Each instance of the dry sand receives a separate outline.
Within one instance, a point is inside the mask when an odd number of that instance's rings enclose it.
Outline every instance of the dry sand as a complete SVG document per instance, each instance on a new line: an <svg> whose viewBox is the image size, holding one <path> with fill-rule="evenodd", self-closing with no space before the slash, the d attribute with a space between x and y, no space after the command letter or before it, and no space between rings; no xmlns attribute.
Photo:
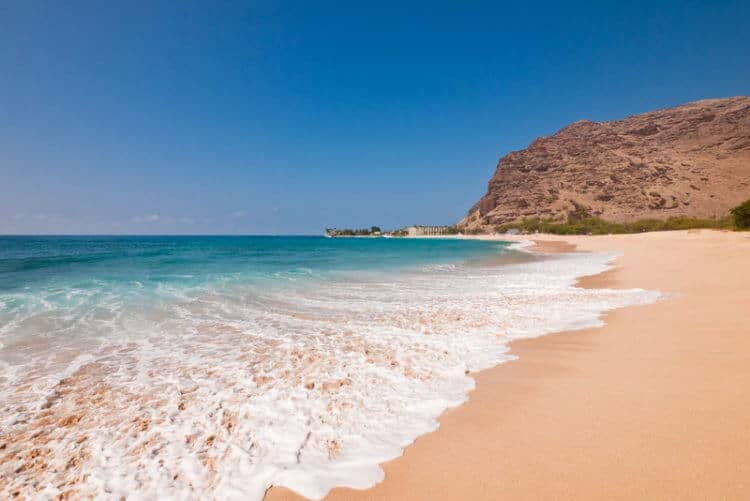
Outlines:
<svg viewBox="0 0 750 501"><path fill-rule="evenodd" d="M369 490L334 489L329 499L750 499L750 233L691 231L596 237L534 236L538 242L564 241L584 251L623 251L614 270L580 281L585 287L641 287L666 291L671 297L655 304L613 311L606 315L604 328L561 333L512 343L512 352L521 358L476 375L477 385L467 404L446 412L437 431L419 438L401 457L384 465L386 480ZM295 498L294 494L283 489L270 489L268 499ZM544 244L549 251L565 251L571 248L560 244Z"/></svg>

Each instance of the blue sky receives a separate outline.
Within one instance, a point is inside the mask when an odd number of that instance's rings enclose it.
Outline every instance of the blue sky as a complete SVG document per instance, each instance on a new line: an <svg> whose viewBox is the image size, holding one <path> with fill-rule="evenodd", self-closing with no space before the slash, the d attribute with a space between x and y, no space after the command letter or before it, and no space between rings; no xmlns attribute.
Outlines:
<svg viewBox="0 0 750 501"><path fill-rule="evenodd" d="M0 6L0 233L319 233L324 227L455 223L482 194L499 157L578 119L606 120L703 98L750 94L750 2L481 2L93 2L3 2Z"/></svg>

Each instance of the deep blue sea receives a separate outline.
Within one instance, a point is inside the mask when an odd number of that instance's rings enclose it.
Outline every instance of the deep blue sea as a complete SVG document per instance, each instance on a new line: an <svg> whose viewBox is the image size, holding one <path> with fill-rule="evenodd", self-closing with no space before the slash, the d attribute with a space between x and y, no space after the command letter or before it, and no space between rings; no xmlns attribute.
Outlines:
<svg viewBox="0 0 750 501"><path fill-rule="evenodd" d="M383 478L379 464L397 456L417 437L434 429L444 409L463 403L474 384L471 373L509 360L509 340L598 324L602 310L654 299L645 291L584 290L574 287L576 277L603 271L612 255L576 254L548 258L516 249L504 242L455 239L417 239L230 236L130 237L0 237L0 445L6 460L0 463L0 497L52 498L67 493L75 497L155 499L261 499L269 485L284 485L310 498L321 498L332 486L369 487Z"/></svg>

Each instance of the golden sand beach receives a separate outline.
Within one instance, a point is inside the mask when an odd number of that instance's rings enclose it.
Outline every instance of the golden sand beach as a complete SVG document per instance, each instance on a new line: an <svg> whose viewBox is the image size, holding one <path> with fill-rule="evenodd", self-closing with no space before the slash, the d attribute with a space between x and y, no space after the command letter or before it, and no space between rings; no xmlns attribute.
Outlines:
<svg viewBox="0 0 750 501"><path fill-rule="evenodd" d="M421 437L399 458L383 465L386 480L369 490L335 489L328 498L332 499L750 499L750 232L687 231L608 236L532 236L540 251L622 251L613 270L580 280L580 287L642 288L662 290L668 296L658 303L612 311L605 316L605 327L562 333L512 343L512 351L519 359L476 374L477 388L470 395L468 403L443 414L438 431ZM266 499L294 498L294 492L271 488ZM530 237L500 237L504 240Z"/></svg>

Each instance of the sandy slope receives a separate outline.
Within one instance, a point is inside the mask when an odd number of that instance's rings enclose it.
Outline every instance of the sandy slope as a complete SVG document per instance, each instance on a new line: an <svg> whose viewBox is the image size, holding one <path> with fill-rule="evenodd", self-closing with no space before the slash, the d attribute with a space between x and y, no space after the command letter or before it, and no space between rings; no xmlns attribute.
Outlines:
<svg viewBox="0 0 750 501"><path fill-rule="evenodd" d="M329 496L334 499L750 499L750 233L696 231L596 237L535 237L538 241L565 240L584 250L618 250L624 252L615 270L582 280L582 286L655 288L672 294L668 301L615 311L606 316L606 328L564 333L513 343L511 350L521 358L477 375L477 387L467 404L444 414L439 431L422 437L398 459L384 465L386 481L367 491L337 489ZM270 489L268 499L295 497L284 489Z"/></svg>

